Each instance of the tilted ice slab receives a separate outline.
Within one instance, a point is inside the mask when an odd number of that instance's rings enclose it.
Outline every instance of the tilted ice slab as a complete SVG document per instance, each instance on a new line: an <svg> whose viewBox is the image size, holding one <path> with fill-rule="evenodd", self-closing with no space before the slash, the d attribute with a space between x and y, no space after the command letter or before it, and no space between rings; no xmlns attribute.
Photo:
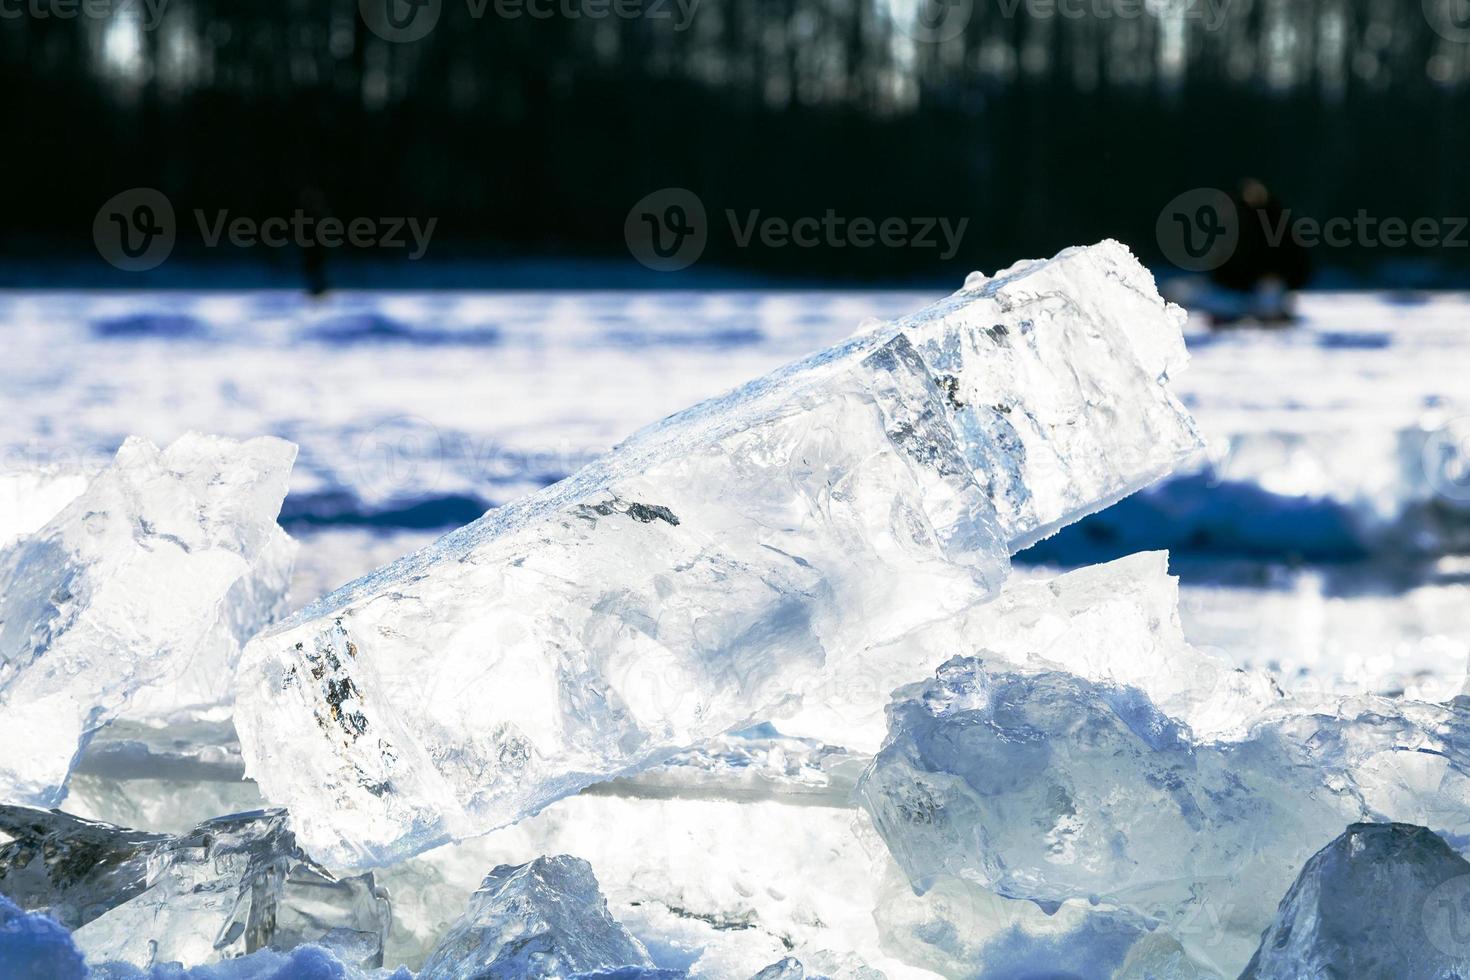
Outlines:
<svg viewBox="0 0 1470 980"><path fill-rule="evenodd" d="M1001 895L1051 904L1071 899L1092 901L1168 931L1199 961L1231 975L1243 967L1272 913L1264 897L1282 893L1304 861L1349 823L1369 819L1404 820L1432 827L1459 841L1470 827L1470 699L1435 705L1370 697L1347 699L1315 712L1285 700L1256 719L1247 736L1232 742L1201 741L1134 687L1095 682L1059 671L1026 674L984 666L975 658L957 658L941 667L935 679L900 690L890 710L890 739L859 784L860 799L918 893L951 876L977 882Z"/></svg>
<svg viewBox="0 0 1470 980"><path fill-rule="evenodd" d="M221 702L242 642L279 612L295 546L275 523L296 449L282 440L264 438L243 442L189 433L162 451L144 440L130 439L120 448L113 463L39 529L0 551L0 745L27 747L0 756L0 799L49 805L59 800L73 760L89 735L124 712L167 719L177 711Z"/></svg>
<svg viewBox="0 0 1470 980"><path fill-rule="evenodd" d="M142 967L173 962L193 966L269 948L288 950L307 942L328 946L342 961L365 967L380 966L390 915L387 897L376 886L371 873L338 880L308 859L296 845L281 811L259 811L216 818L183 835L152 834L85 820L54 810L0 805L0 892L28 911L44 913L72 931L74 941L91 963L117 962Z"/></svg>
<svg viewBox="0 0 1470 980"><path fill-rule="evenodd" d="M471 899L470 906L453 925L426 961L418 980L451 980L472 975L511 980L545 980L627 969L654 970L646 949L613 918L588 862L568 855L538 858L520 866L501 865L490 872Z"/></svg>
<svg viewBox="0 0 1470 980"><path fill-rule="evenodd" d="M1287 894L1241 980L1293 980L1310 977L1382 977L1397 980L1437 980L1470 976L1470 864L1427 828L1403 824L1354 824L1311 858Z"/></svg>
<svg viewBox="0 0 1470 980"><path fill-rule="evenodd" d="M769 716L819 682L854 670L861 648L955 612L996 591L1007 572L1008 553L1168 472L1199 445L1191 422L1165 386L1169 372L1184 364L1179 311L1161 302L1147 273L1120 244L1109 242L971 281L962 291L910 317L889 323L643 430L602 460L337 591L250 643L240 676L235 718L250 772L269 799L288 806L305 845L331 865L372 866L509 823L589 784L652 764L673 750Z"/></svg>

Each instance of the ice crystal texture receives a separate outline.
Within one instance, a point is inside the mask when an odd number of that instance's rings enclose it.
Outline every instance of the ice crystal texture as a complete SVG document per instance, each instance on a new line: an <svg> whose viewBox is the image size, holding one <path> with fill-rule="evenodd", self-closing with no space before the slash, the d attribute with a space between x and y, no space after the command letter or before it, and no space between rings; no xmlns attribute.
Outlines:
<svg viewBox="0 0 1470 980"><path fill-rule="evenodd" d="M78 760L69 781L65 809L74 815L113 824L178 834L186 832L213 816L267 807L254 782L243 779L244 765L232 725L226 720L179 721L165 726L118 720L92 739Z"/></svg>
<svg viewBox="0 0 1470 980"><path fill-rule="evenodd" d="M941 667L935 679L900 690L890 711L890 739L860 783L860 798L918 893L951 875L977 881L1001 895L1048 904L1084 898L1126 913L1142 924L1162 926L1203 963L1226 972L1239 971L1270 915L1258 896L1283 892L1305 859L1352 821L1381 818L1409 820L1463 837L1470 789L1470 700L1440 706L1365 696L1314 711L1287 700L1265 710L1237 741L1204 741L1160 710L1137 688L1092 681L1060 671L1021 673L1000 667L989 670L976 658L957 658Z"/></svg>
<svg viewBox="0 0 1470 980"><path fill-rule="evenodd" d="M1312 857L1286 895L1241 980L1292 980L1309 977L1391 977L1395 980L1440 980L1470 976L1470 864L1427 828L1403 824L1355 824Z"/></svg>
<svg viewBox="0 0 1470 980"><path fill-rule="evenodd" d="M123 713L167 719L192 708L215 706L227 699L229 681L242 641L280 612L294 545L275 523L296 449L270 437L243 442L189 434L162 451L144 440L130 439L120 448L112 465L40 527L0 551L0 746L27 745L27 751L6 751L0 759L0 800L50 805L58 801L74 759L92 733Z"/></svg>
<svg viewBox="0 0 1470 980"><path fill-rule="evenodd" d="M880 749L886 730L884 712L891 692L961 653L984 653L988 662L1001 661L1025 670L1059 669L1090 679L1140 688L1165 711L1186 721L1197 735L1229 736L1281 696L1267 676L1239 671L1229 662L1188 645L1180 625L1178 580L1168 574L1168 553L1150 551L1050 578L1010 579L1000 596L880 644L865 647L854 672L816 687L800 711L780 721L781 730L869 753Z"/></svg>
<svg viewBox="0 0 1470 980"><path fill-rule="evenodd" d="M28 911L42 912L67 928L89 961L123 963L141 967L174 962L196 965L272 947L288 950L307 941L329 947L343 961L366 967L380 965L389 916L388 902L370 874L339 881L306 857L296 845L281 811L260 811L216 818L181 836L146 833L80 819L61 812L0 805L0 892Z"/></svg>
<svg viewBox="0 0 1470 980"><path fill-rule="evenodd" d="M0 894L0 966L4 967L6 980L414 980L408 971L363 970L340 960L329 949L316 945L304 945L285 953L266 949L213 964L185 967L179 964L161 964L146 970L119 961L89 965L65 928L45 915L24 912Z"/></svg>
<svg viewBox="0 0 1470 980"><path fill-rule="evenodd" d="M653 970L646 950L611 916L589 863L564 855L538 858L522 866L498 866L487 875L463 916L453 924L426 961L419 980L458 980L471 977L502 978L509 980L553 980L628 968Z"/></svg>
<svg viewBox="0 0 1470 980"><path fill-rule="evenodd" d="M41 528L69 503L85 490L88 482L86 475L78 469L64 466L33 466L13 469L0 473L0 549Z"/></svg>
<svg viewBox="0 0 1470 980"><path fill-rule="evenodd" d="M649 427L598 462L341 589L252 641L240 674L235 718L250 772L270 800L288 806L303 843L331 865L373 866L509 823L593 782L634 771L678 749L791 708L804 692L861 671L860 650L993 596L1007 573L1008 553L1168 472L1199 445L1192 423L1167 389L1168 374L1184 364L1179 311L1161 302L1149 275L1121 245L1109 242L974 280L949 298Z"/></svg>

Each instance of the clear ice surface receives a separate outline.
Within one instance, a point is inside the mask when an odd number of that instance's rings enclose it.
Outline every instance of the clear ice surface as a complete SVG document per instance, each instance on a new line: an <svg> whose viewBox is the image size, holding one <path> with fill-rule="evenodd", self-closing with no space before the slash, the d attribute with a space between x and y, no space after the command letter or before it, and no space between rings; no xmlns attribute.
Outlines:
<svg viewBox="0 0 1470 980"><path fill-rule="evenodd" d="M343 961L361 967L379 967L389 923L389 902L370 874L338 880L305 856L296 845L281 811L259 811L215 818L182 836L148 833L83 820L59 811L0 805L0 892L28 911L43 913L72 931L74 941L92 963L125 963L142 968L177 962L190 967L274 947L285 951L304 943L322 944Z"/></svg>
<svg viewBox="0 0 1470 980"><path fill-rule="evenodd" d="M576 857L560 855L538 858L524 865L499 865L485 877L464 914L453 924L425 962L418 980L491 980L554 980L622 970L654 970L654 965L646 950L611 915L589 863Z"/></svg>
<svg viewBox="0 0 1470 980"><path fill-rule="evenodd" d="M872 969L853 956L835 954L830 951L820 951L804 961L794 957L785 957L758 972L751 980L886 980L886 975L880 971Z"/></svg>
<svg viewBox="0 0 1470 980"><path fill-rule="evenodd" d="M69 503L84 491L88 483L87 475L79 469L65 466L11 467L0 473L0 550L41 528Z"/></svg>
<svg viewBox="0 0 1470 980"><path fill-rule="evenodd" d="M1169 472L1200 445L1191 421L1167 388L1168 374L1184 366L1181 311L1162 302L1148 273L1119 243L1107 242L972 280L951 297L651 426L561 483L505 507L333 593L250 642L239 674L235 718L249 771L269 800L287 806L304 847L331 866L372 867L512 822L590 784L638 770L711 736L765 720L798 704L804 693L860 671L858 651L972 605L999 590L1011 552Z"/></svg>
<svg viewBox="0 0 1470 980"><path fill-rule="evenodd" d="M215 815L267 808L254 782L244 779L244 765L232 724L227 720L183 720L164 727L122 720L112 723L89 742L77 762L69 781L65 807L68 813L88 819L158 832L182 834Z"/></svg>
<svg viewBox="0 0 1470 980"><path fill-rule="evenodd" d="M1294 980L1321 977L1380 980L1463 980L1470 975L1470 864L1425 827L1394 823L1354 824L1309 860L1285 897L1240 980Z"/></svg>
<svg viewBox="0 0 1470 980"><path fill-rule="evenodd" d="M1465 840L1470 821L1470 700L1438 705L1362 696L1316 707L1282 699L1266 709L1233 742L1198 739L1185 724L1165 714L1138 688L1052 671L1028 673L959 656L941 667L934 679L899 690L890 709L890 738L858 785L861 801L918 894L951 876L974 881L1008 898L1029 899L1047 907L1075 898L1122 912L1141 925L1161 928L1202 964L1229 975L1241 969L1270 917L1259 897L1283 892L1305 859L1351 822L1376 819L1405 820L1433 827L1454 840Z"/></svg>
<svg viewBox="0 0 1470 980"><path fill-rule="evenodd" d="M1179 581L1168 574L1168 553L1147 552L1047 578L1011 578L997 599L975 605L889 641L866 646L849 676L820 684L797 712L777 722L785 734L841 745L856 752L874 753L881 747L887 728L884 714L892 690L932 672L955 654L985 652L987 659L1030 670L1060 669L1089 679L1141 688L1162 709L1186 721L1197 735L1227 737L1239 734L1252 717L1279 699L1281 693L1267 676L1238 670L1230 661L1192 647L1185 639L1178 612Z"/></svg>
<svg viewBox="0 0 1470 980"><path fill-rule="evenodd" d="M329 949L314 945L300 946L286 953L265 949L217 963L190 967L167 963L144 969L120 961L89 966L67 930L53 919L39 913L25 912L0 894L0 961L6 980L413 980L408 971L361 970L338 959Z"/></svg>
<svg viewBox="0 0 1470 980"><path fill-rule="evenodd" d="M230 677L244 639L281 612L295 546L275 522L296 450L289 443L267 437L244 442L190 434L161 451L143 439L128 439L111 465L40 527L0 550L0 745L27 747L0 756L0 800L50 806L59 801L76 755L95 731L123 714L166 721L192 709L217 708L228 700Z"/></svg>

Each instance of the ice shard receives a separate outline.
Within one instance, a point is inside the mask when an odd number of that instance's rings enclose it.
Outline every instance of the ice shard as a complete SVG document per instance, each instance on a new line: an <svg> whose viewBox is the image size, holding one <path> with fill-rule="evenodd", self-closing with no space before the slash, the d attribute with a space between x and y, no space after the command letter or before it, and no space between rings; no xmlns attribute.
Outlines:
<svg viewBox="0 0 1470 980"><path fill-rule="evenodd" d="M183 834L216 815L267 808L254 782L244 779L244 762L230 721L177 721L166 726L120 720L108 726L89 742L76 764L69 781L65 805L68 813L92 820L156 832Z"/></svg>
<svg viewBox="0 0 1470 980"><path fill-rule="evenodd" d="M86 474L79 468L71 466L36 466L10 468L0 474L0 550L41 528L69 503L85 490L88 482Z"/></svg>
<svg viewBox="0 0 1470 980"><path fill-rule="evenodd" d="M67 928L89 961L122 963L140 967L176 962L193 966L269 948L287 950L304 943L323 945L343 961L360 967L381 967L383 943L389 924L389 903L370 875L338 880L308 859L296 845L281 811L259 811L216 818L181 836L154 834L83 820L58 811L0 805L0 892L28 911L43 913Z"/></svg>
<svg viewBox="0 0 1470 980"><path fill-rule="evenodd" d="M1427 828L1403 824L1354 824L1310 859L1289 891L1240 980L1294 980L1307 977L1391 977L1395 980L1440 980L1470 976L1470 864Z"/></svg>
<svg viewBox="0 0 1470 980"><path fill-rule="evenodd" d="M168 718L177 710L222 700L243 640L279 612L294 547L275 522L296 449L271 437L244 442L189 434L162 451L142 439L127 440L112 464L40 528L0 550L0 745L26 748L6 751L0 761L0 800L50 805L60 800L69 769L91 734L124 712Z"/></svg>
<svg viewBox="0 0 1470 980"><path fill-rule="evenodd" d="M863 647L855 669L814 687L800 709L777 722L783 732L871 754L881 747L887 728L884 713L893 690L933 671L956 654L984 654L988 664L1000 662L1028 670L1061 669L1085 678L1139 688L1165 712L1186 721L1197 736L1228 737L1241 733L1250 720L1282 696L1268 676L1238 670L1231 662L1195 648L1186 641L1179 618L1179 581L1168 573L1168 553L1148 552L1050 577L1012 577L994 602L981 603L888 641Z"/></svg>
<svg viewBox="0 0 1470 980"><path fill-rule="evenodd" d="M495 867L485 878L466 911L428 957L418 980L455 980L478 977L512 980L548 980L627 970L654 970L646 950L612 917L588 862L566 855L538 858L524 865Z"/></svg>
<svg viewBox="0 0 1470 980"><path fill-rule="evenodd" d="M1262 713L1239 741L1203 741L1161 711L1137 688L1091 681L1061 671L1018 673L1002 666L990 671L976 658L957 658L941 667L935 679L902 689L890 708L890 739L860 782L858 793L897 861L919 894L950 876L973 880L1003 896L1052 905L1075 898L1126 913L1143 925L1163 928L1203 964L1227 973L1240 970L1270 916L1258 896L1282 893L1306 858L1351 822L1369 819L1411 820L1462 837L1470 794L1470 699L1435 705L1378 698L1347 699L1316 711L1286 700Z"/></svg>
<svg viewBox="0 0 1470 980"><path fill-rule="evenodd" d="M887 980L886 974L868 966L855 956L836 954L829 951L820 951L804 960L788 956L760 970L750 980Z"/></svg>
<svg viewBox="0 0 1470 980"><path fill-rule="evenodd" d="M6 980L414 980L405 968L390 973L382 969L364 970L338 959L330 950L318 945L300 946L284 954L267 948L219 963L189 967L176 963L155 965L147 970L119 961L89 965L65 928L45 915L24 912L0 894L0 963Z"/></svg>
<svg viewBox="0 0 1470 980"><path fill-rule="evenodd" d="M720 732L764 719L822 680L856 669L860 649L966 607L1000 587L1012 551L1170 471L1199 445L1192 423L1167 388L1168 373L1184 364L1179 311L1160 301L1150 276L1121 245L1109 242L976 280L949 298L651 426L563 482L498 510L422 550L342 588L252 641L241 672L235 717L250 772L269 800L289 807L305 846L332 865L372 866L511 822L591 783L634 770Z"/></svg>

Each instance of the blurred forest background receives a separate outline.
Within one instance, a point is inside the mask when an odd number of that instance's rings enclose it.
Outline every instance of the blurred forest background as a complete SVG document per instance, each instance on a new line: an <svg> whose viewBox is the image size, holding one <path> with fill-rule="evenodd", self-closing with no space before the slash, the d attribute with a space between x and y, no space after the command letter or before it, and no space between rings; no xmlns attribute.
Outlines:
<svg viewBox="0 0 1470 980"><path fill-rule="evenodd" d="M471 0L439 0L437 25L421 39L395 44L369 29L356 0L167 0L159 10L138 0L117 1L103 14L56 17L57 0L0 0L0 79L8 138L0 252L6 280L118 282L96 255L89 233L100 203L130 186L159 187L184 216L194 207L261 216L288 214L313 194L335 215L438 217L430 255L459 286L476 284L474 269L505 261L630 263L622 224L635 200L666 185L695 190L718 223L726 209L777 216L945 216L970 220L961 251L940 269L934 249L738 249L728 235L712 235L703 263L780 281L941 279L1112 235L1159 263L1153 226L1164 203L1193 186L1233 188L1241 177L1257 176L1299 214L1440 217L1470 213L1470 0L1150 0L1142 16L1126 16L1127 0L1074 0L1071 17L1036 2L957 0L966 19L954 37L927 39L914 0L700 0L690 16L672 0L645 0L643 17L595 16L577 0L554 0L552 17L506 17ZM1336 249L1319 264L1346 281L1434 284L1464 276L1467 250ZM197 256L196 274L226 285L242 263L291 261L259 250Z"/></svg>

